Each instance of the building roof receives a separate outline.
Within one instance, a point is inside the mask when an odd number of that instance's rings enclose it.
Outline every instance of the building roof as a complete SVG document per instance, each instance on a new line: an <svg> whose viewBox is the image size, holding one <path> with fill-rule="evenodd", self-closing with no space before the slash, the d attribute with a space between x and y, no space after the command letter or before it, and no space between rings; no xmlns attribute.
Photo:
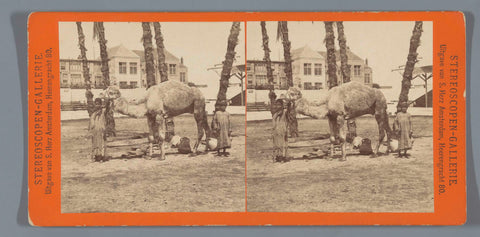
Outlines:
<svg viewBox="0 0 480 237"><path fill-rule="evenodd" d="M83 60L81 59L59 59L59 61L63 62L67 61L72 62L83 62ZM101 60L87 60L87 62L92 63L101 63Z"/></svg>
<svg viewBox="0 0 480 237"><path fill-rule="evenodd" d="M347 49L347 56L349 60L362 60L363 62L363 59L357 55L353 53L350 49ZM336 60L339 61L340 59L340 54L339 50L336 50L335 52ZM318 51L318 53L322 55L325 59L327 57L327 53L324 51Z"/></svg>
<svg viewBox="0 0 480 237"><path fill-rule="evenodd" d="M303 46L303 47L295 49L291 51L292 59L297 58L301 58L299 57L306 58L325 58L325 55L320 54L320 53L315 51L312 49L307 45Z"/></svg>
<svg viewBox="0 0 480 237"><path fill-rule="evenodd" d="M292 59L301 57L304 58L322 58L326 59L327 55L328 54L324 51L315 51L312 49L307 45L303 46L303 47L291 50L291 55ZM363 59L354 53L349 49L347 49L347 56L349 60L359 60L364 61L364 59ZM335 53L336 57L336 61L340 61L340 54L338 49ZM253 63L260 62L265 62L262 60L252 60L248 59L246 63L253 62ZM283 61L272 61L272 63L286 63Z"/></svg>
<svg viewBox="0 0 480 237"><path fill-rule="evenodd" d="M165 61L169 62L174 61L180 61L180 59L175 56L165 49L164 48L165 60ZM134 53L140 57L140 61L143 62L145 61L145 54L144 50L133 50ZM154 60L158 60L158 57L157 50L154 46L153 51Z"/></svg>
<svg viewBox="0 0 480 237"><path fill-rule="evenodd" d="M265 61L263 60L251 59L247 59L247 63L265 63ZM285 64L285 61L283 61L271 60L271 63L284 64Z"/></svg>
<svg viewBox="0 0 480 237"><path fill-rule="evenodd" d="M120 45L107 49L108 56L109 58L118 57L139 58L137 57L139 56L132 51L121 44Z"/></svg>

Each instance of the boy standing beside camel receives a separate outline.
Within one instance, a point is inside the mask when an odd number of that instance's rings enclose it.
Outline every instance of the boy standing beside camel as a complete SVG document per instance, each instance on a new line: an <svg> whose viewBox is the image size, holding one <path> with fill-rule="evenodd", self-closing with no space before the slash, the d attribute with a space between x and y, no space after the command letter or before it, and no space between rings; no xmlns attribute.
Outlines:
<svg viewBox="0 0 480 237"><path fill-rule="evenodd" d="M288 129L289 103L283 95L279 99L275 100L276 95L272 94L270 96L272 102L271 107L272 118L273 124L273 132L272 136L273 140L273 162L283 162L287 161L288 137Z"/></svg>
<svg viewBox="0 0 480 237"><path fill-rule="evenodd" d="M396 131L398 135L399 142L398 151L398 156L401 157L408 157L407 152L408 149L411 149L411 139L413 132L412 130L411 115L407 112L408 104L409 103L403 102L400 107L401 110L397 113L394 124L394 131ZM402 153L403 150L403 155Z"/></svg>
<svg viewBox="0 0 480 237"><path fill-rule="evenodd" d="M212 123L212 129L217 136L217 156L228 156L229 154L226 149L231 147L231 138L230 140L232 129L231 131L230 114L226 110L226 102L224 103L219 103L216 107Z"/></svg>

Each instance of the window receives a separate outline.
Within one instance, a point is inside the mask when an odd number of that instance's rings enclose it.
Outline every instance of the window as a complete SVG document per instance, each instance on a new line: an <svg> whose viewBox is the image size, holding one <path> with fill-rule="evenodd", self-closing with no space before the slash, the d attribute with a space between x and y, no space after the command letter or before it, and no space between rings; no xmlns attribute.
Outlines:
<svg viewBox="0 0 480 237"><path fill-rule="evenodd" d="M94 82L95 86L99 86L103 85L103 77L100 75L96 75L95 78Z"/></svg>
<svg viewBox="0 0 480 237"><path fill-rule="evenodd" d="M61 71L65 71L66 69L66 63L64 62L60 62L60 69Z"/></svg>
<svg viewBox="0 0 480 237"><path fill-rule="evenodd" d="M314 89L312 87L312 83L310 82L305 82L304 84L304 88L305 90L309 90Z"/></svg>
<svg viewBox="0 0 480 237"><path fill-rule="evenodd" d="M131 81L130 83L130 87L133 88L137 88L137 82L135 81Z"/></svg>
<svg viewBox="0 0 480 237"><path fill-rule="evenodd" d="M285 68L283 64L279 64L278 67L278 74L284 74L285 72L284 73ZM291 66L293 67L293 65ZM291 69L293 70L293 68Z"/></svg>
<svg viewBox="0 0 480 237"><path fill-rule="evenodd" d="M125 62L119 62L119 73L122 74L126 74L127 72L127 63Z"/></svg>
<svg viewBox="0 0 480 237"><path fill-rule="evenodd" d="M258 72L266 72L266 66L263 64L258 64L256 65L255 66L255 71Z"/></svg>
<svg viewBox="0 0 480 237"><path fill-rule="evenodd" d="M119 85L120 87L120 89L124 89L128 87L128 85L126 81L120 81Z"/></svg>
<svg viewBox="0 0 480 237"><path fill-rule="evenodd" d="M176 64L169 64L169 74L176 74Z"/></svg>
<svg viewBox="0 0 480 237"><path fill-rule="evenodd" d="M267 83L267 79L266 75L258 75L256 76L257 82L256 84L259 85L266 85Z"/></svg>
<svg viewBox="0 0 480 237"><path fill-rule="evenodd" d="M322 64L317 64L317 63L313 66L315 67L314 70L314 74L317 76L322 75Z"/></svg>
<svg viewBox="0 0 480 237"><path fill-rule="evenodd" d="M251 66L249 65L247 65L247 69L245 70L250 71L251 71Z"/></svg>
<svg viewBox="0 0 480 237"><path fill-rule="evenodd" d="M81 63L79 62L70 62L70 71L81 71Z"/></svg>
<svg viewBox="0 0 480 237"><path fill-rule="evenodd" d="M71 84L74 85L80 85L82 83L82 79L81 74L71 74Z"/></svg>
<svg viewBox="0 0 480 237"><path fill-rule="evenodd" d="M360 76L361 72L361 66L359 65L354 65L354 76Z"/></svg>
<svg viewBox="0 0 480 237"><path fill-rule="evenodd" d="M253 76L254 75L248 74L247 75L247 88L251 88L252 89L254 88L253 79L254 79Z"/></svg>
<svg viewBox="0 0 480 237"><path fill-rule="evenodd" d="M304 75L309 75L313 74L311 72L311 64L309 63L304 63Z"/></svg>
<svg viewBox="0 0 480 237"><path fill-rule="evenodd" d="M315 85L315 89L318 89L316 90L321 89L323 88L323 87L321 82L316 82Z"/></svg>
<svg viewBox="0 0 480 237"><path fill-rule="evenodd" d="M365 84L370 84L371 83L371 79L370 74L366 73L365 76Z"/></svg>
<svg viewBox="0 0 480 237"><path fill-rule="evenodd" d="M130 62L130 74L137 74L137 63L135 62Z"/></svg>
<svg viewBox="0 0 480 237"><path fill-rule="evenodd" d="M180 72L180 82L186 82L186 73L184 72Z"/></svg>

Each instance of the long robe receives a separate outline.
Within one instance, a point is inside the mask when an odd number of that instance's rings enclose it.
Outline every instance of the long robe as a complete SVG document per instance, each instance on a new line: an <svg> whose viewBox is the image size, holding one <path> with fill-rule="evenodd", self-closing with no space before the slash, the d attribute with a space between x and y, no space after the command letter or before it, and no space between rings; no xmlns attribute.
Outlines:
<svg viewBox="0 0 480 237"><path fill-rule="evenodd" d="M90 119L89 129L92 137L92 156L95 160L99 157L102 158L106 156L106 135L105 137L106 122L105 109L100 109L95 111L92 115Z"/></svg>
<svg viewBox="0 0 480 237"><path fill-rule="evenodd" d="M273 115L272 114L273 128L272 136L273 142L273 147L274 157L282 156L280 157L286 157L287 153L288 143L288 110L283 107L282 103L278 102L272 107L272 111Z"/></svg>
<svg viewBox="0 0 480 237"><path fill-rule="evenodd" d="M410 132L412 131L411 118L410 114L408 113L398 112L395 119L394 126L394 130L398 131L399 133L398 139L399 141L399 147L398 147L400 150L405 149L410 149L411 147L411 141Z"/></svg>
<svg viewBox="0 0 480 237"><path fill-rule="evenodd" d="M217 138L217 149L231 148L231 141L230 137L231 131L230 114L228 112L220 111L216 111L216 112L213 118L212 125L212 130L216 132Z"/></svg>

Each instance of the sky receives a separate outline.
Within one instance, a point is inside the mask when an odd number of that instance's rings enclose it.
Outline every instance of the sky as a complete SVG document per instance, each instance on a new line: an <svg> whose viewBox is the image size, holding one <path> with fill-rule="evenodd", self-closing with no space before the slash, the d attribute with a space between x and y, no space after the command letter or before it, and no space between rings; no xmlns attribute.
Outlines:
<svg viewBox="0 0 480 237"><path fill-rule="evenodd" d="M197 84L204 84L208 85L207 97L214 97L218 91L219 75L215 72L207 69L221 63L225 57L227 42L232 22L162 22L161 25L166 49L178 57L182 57L189 70L188 74L189 80ZM344 22L344 30L347 40L347 46L356 54L362 58L367 58L370 66L373 70L373 81L383 86L393 86L392 93L397 94L400 88L400 82L402 78L399 72L391 70L405 65L408 53L414 22L398 21L381 22L377 21L365 21L361 22ZM326 50L324 45L325 29L323 22L300 22L293 21L288 22L289 36L292 46L292 50L307 45L315 50L322 51ZM118 23L104 22L107 42L107 47L113 47L121 44L130 49L144 50L141 40L143 31L140 22L122 22ZM233 65L245 64L245 48L247 52L246 59L262 59L263 55L260 22L247 22L247 33L243 22L239 36L239 42L236 48L236 60ZM79 54L77 29L75 22L60 22L59 27L60 58L77 58ZM423 32L421 38L421 44L417 50L420 61L415 66L432 65L433 51L433 22L423 22ZM283 48L281 42L276 40L277 22L267 22L267 31L269 35L272 60L283 60ZM99 50L98 43L93 40L93 22L84 22L82 26L86 37L87 57L90 59L99 57ZM232 83L238 83L238 79L232 79ZM338 42L336 37L335 44L338 49ZM247 45L245 45L245 34L247 39ZM334 31L337 38L336 27Z"/></svg>
<svg viewBox="0 0 480 237"><path fill-rule="evenodd" d="M199 84L206 84L213 93L218 90L219 77L216 72L207 69L212 67L216 64L220 64L225 58L228 38L232 24L232 22L161 22L161 28L164 39L164 44L167 50L179 58L184 57L184 64L189 68L188 77L189 81ZM104 22L107 47L111 48L121 44L132 50L144 50L141 40L143 33L141 22ZM76 22L59 22L59 36L60 58L77 58L80 53L78 46L78 38ZM93 22L83 22L82 27L86 38L85 42L87 50L87 59L99 58L99 49L98 42L93 40ZM245 63L245 30L244 23L241 23L241 30L238 39L238 44L235 49L236 53L236 60L233 65ZM238 83L238 80L233 79L233 83ZM153 26L152 28L152 34L154 38ZM156 43L153 37L153 43Z"/></svg>
<svg viewBox="0 0 480 237"><path fill-rule="evenodd" d="M344 22L344 31L347 41L347 45L352 51L363 59L368 58L368 62L373 71L373 81L381 85L389 86L400 87L401 75L397 72L392 72L392 70L406 64L410 44L410 40L415 22L396 21L384 22L365 21L361 22ZM324 42L325 34L324 22L288 22L289 36L292 46L292 50L307 45L314 50L319 51L326 51ZM260 22L247 22L247 59L263 59L263 53ZM421 43L417 51L421 59L415 66L432 65L433 51L433 26L432 22L423 22L423 30L421 38ZM277 27L277 22L266 22L267 30L270 39L269 44L271 51L271 56L272 60L283 60L283 47L280 41L276 41ZM334 27L336 48L338 49L337 31Z"/></svg>

